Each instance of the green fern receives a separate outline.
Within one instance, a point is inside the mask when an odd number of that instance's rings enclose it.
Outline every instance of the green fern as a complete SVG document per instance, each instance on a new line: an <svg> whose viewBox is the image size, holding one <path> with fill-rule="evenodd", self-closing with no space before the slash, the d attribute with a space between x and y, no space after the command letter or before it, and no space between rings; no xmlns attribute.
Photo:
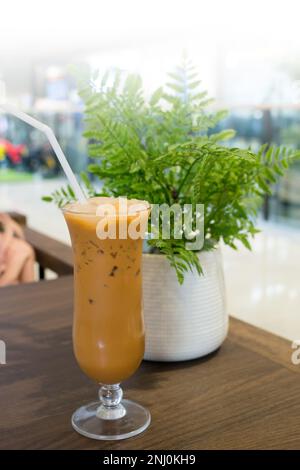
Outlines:
<svg viewBox="0 0 300 470"><path fill-rule="evenodd" d="M230 129L218 133L214 132L215 125L228 114L223 110L215 112L209 111L211 102L198 79L197 71L185 56L182 64L169 74L169 82L154 92L149 99L145 98L140 76L119 72L107 73L100 80L83 81L80 86L80 93L85 105L85 136L89 141L89 155L94 161L87 169L104 183L103 192L108 195L144 199L153 204L178 203L205 204L204 250L213 249L220 240L235 249L237 239L250 249L250 241L257 231L254 223L258 208L265 193L270 193L273 185L299 155L298 151L262 146L258 153L233 147L223 144L234 136L234 131ZM185 249L185 240L165 239L149 239L151 249L165 254L176 271L179 281L183 282L185 271L195 269L200 275L202 271L197 253ZM46 198L62 205L71 198L70 190L63 189ZM83 174L82 179L90 196L95 194L87 176Z"/></svg>

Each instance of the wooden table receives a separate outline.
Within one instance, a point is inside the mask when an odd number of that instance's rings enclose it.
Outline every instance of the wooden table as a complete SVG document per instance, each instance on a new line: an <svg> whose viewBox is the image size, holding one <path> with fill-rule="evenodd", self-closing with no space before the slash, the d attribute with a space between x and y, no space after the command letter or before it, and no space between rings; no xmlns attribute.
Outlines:
<svg viewBox="0 0 300 470"><path fill-rule="evenodd" d="M176 449L300 448L300 366L294 366L290 359L292 350L290 343L232 318L229 336L220 350L206 358L182 363L157 363L145 362L134 376L124 384L125 395L144 404L151 410L152 424L146 432L132 439L113 443L89 440L79 435L71 428L70 419L72 413L78 406L95 399L97 395L97 386L91 382L81 373L72 354L71 333L72 309L72 280L70 276L53 281L45 281L34 284L0 289L0 338L7 344L7 365L0 365L0 449Z"/></svg>

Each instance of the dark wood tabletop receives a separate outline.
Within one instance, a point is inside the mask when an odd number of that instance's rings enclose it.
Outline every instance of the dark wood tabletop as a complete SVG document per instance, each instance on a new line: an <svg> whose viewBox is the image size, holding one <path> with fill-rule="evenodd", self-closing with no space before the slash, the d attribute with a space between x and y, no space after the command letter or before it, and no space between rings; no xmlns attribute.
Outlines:
<svg viewBox="0 0 300 470"><path fill-rule="evenodd" d="M126 396L147 406L152 413L152 423L146 432L132 439L115 442L105 442L90 440L79 435L71 428L70 419L72 412L81 405L96 399L98 388L80 370L73 358L71 336L72 308L72 278L68 276L57 280L0 289L0 338L6 342L7 352L7 365L0 365L0 449L183 449L291 449L300 447L300 367L291 363L291 343L232 318L229 336L219 351L203 359L179 363L164 363L144 362L137 373L123 385Z"/></svg>

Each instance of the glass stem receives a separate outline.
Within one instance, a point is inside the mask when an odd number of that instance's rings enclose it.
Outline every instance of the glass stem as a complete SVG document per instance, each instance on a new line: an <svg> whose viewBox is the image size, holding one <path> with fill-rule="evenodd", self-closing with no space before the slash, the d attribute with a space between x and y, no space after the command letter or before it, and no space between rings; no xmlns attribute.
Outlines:
<svg viewBox="0 0 300 470"><path fill-rule="evenodd" d="M111 420L120 419L127 413L121 402L123 395L122 389L119 384L105 385L103 384L99 391L99 396L101 404L97 411L97 417L101 419Z"/></svg>

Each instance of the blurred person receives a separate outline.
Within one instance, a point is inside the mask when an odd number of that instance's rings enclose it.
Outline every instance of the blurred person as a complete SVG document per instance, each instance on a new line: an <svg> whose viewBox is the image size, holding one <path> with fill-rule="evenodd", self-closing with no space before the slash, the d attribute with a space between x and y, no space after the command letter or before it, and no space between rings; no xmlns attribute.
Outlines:
<svg viewBox="0 0 300 470"><path fill-rule="evenodd" d="M35 258L33 249L25 240L22 228L6 214L0 212L0 287L21 283L34 282L34 266Z"/></svg>
<svg viewBox="0 0 300 470"><path fill-rule="evenodd" d="M60 174L60 168L56 160L55 155L50 144L46 143L42 145L30 150L26 158L24 158L24 162L25 168L31 172L39 172L46 176L54 176Z"/></svg>

